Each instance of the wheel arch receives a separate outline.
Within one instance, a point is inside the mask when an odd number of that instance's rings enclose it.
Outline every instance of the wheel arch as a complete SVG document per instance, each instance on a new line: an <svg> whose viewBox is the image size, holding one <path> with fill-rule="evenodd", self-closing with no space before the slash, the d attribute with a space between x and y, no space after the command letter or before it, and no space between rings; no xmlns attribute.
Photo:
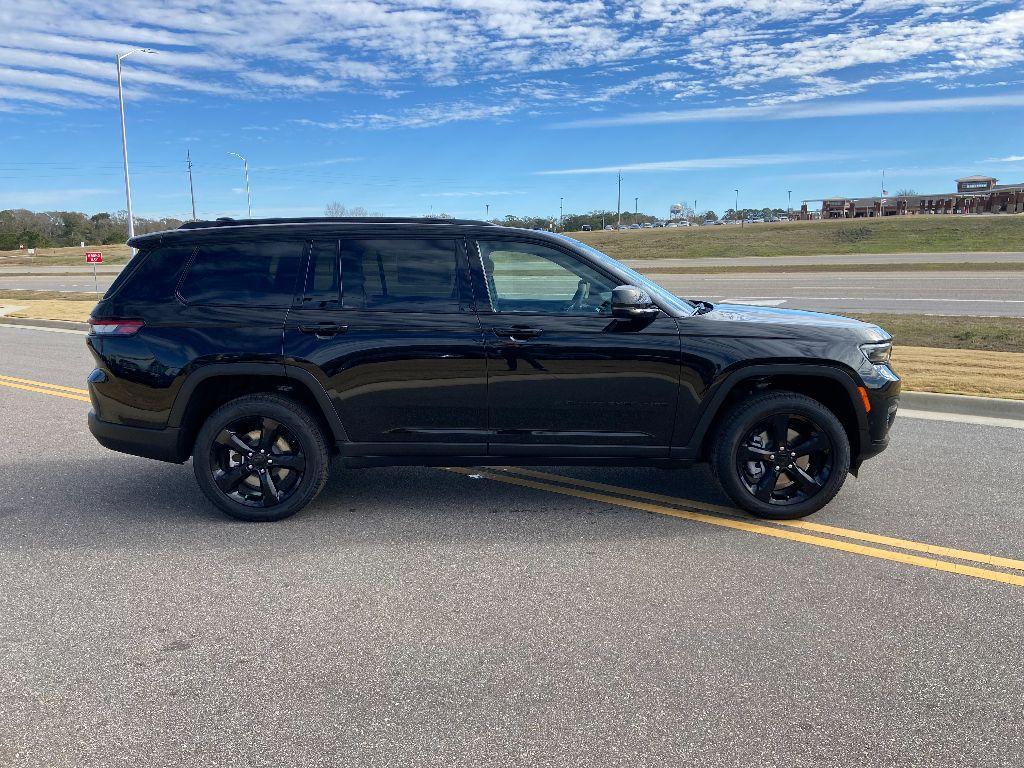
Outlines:
<svg viewBox="0 0 1024 768"><path fill-rule="evenodd" d="M190 374L182 384L170 412L169 426L181 428L179 443L187 456L203 422L220 405L241 396L266 392L288 397L306 408L319 425L329 446L333 447L347 440L347 435L324 387L312 373L297 367L279 363L224 363L204 366Z"/></svg>
<svg viewBox="0 0 1024 768"><path fill-rule="evenodd" d="M854 374L839 366L824 364L769 364L745 366L731 373L721 381L702 413L689 441L690 448L702 459L708 458L711 445L719 426L733 405L757 393L775 390L791 391L815 399L835 414L845 429L850 442L852 466L856 466L855 458L869 441L868 423Z"/></svg>

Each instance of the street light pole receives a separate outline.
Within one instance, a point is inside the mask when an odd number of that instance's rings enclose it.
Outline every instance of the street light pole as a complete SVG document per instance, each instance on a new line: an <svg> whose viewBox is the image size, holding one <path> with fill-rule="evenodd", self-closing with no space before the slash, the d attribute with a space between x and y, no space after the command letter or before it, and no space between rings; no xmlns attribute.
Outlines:
<svg viewBox="0 0 1024 768"><path fill-rule="evenodd" d="M634 197L635 202L634 219L634 224L638 223L637 218L638 220L638 197Z"/></svg>
<svg viewBox="0 0 1024 768"><path fill-rule="evenodd" d="M157 52L149 48L144 49L134 49L116 56L117 81L121 123L123 163L128 225L128 240L132 239L134 235L134 224L131 195L126 136L126 127L122 80L122 60L135 53L142 53L153 54ZM131 249L133 256L136 249Z"/></svg>
<svg viewBox="0 0 1024 768"><path fill-rule="evenodd" d="M621 228L621 187L622 177L621 170L618 174L618 184L617 207L617 229Z"/></svg>
<svg viewBox="0 0 1024 768"><path fill-rule="evenodd" d="M787 218L791 218L792 210L791 200L792 190L787 190L788 199L787 210Z"/></svg>
<svg viewBox="0 0 1024 768"><path fill-rule="evenodd" d="M560 209L559 222L558 226L560 231L564 229L563 220L564 216L563 209L563 202L564 198L560 196Z"/></svg>
<svg viewBox="0 0 1024 768"><path fill-rule="evenodd" d="M192 221L196 220L196 214L194 190L192 174L192 162L190 156L190 148L187 152L187 166L189 179L192 213Z"/></svg>
<svg viewBox="0 0 1024 768"><path fill-rule="evenodd" d="M489 218L489 204L485 204L486 217Z"/></svg>
<svg viewBox="0 0 1024 768"><path fill-rule="evenodd" d="M739 191L738 189L734 189L735 193L736 197L735 196L734 214L739 215L738 199ZM741 228L743 228L743 220L741 216L740 218Z"/></svg>
<svg viewBox="0 0 1024 768"><path fill-rule="evenodd" d="M248 216L251 220L252 216L251 204L252 202L251 190L248 171L247 159L238 153L234 152L229 152L228 154L238 157L242 160L246 186L248 205Z"/></svg>

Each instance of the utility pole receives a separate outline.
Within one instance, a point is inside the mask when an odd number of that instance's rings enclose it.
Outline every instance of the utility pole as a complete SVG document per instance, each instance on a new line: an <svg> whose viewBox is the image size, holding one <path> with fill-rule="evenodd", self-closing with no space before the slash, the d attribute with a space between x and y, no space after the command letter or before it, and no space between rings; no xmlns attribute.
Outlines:
<svg viewBox="0 0 1024 768"><path fill-rule="evenodd" d="M238 153L234 152L229 152L229 154L240 158L243 162L243 166L246 186L248 205L248 216L251 220L252 216L251 204L252 202L251 190L248 171L247 159Z"/></svg>
<svg viewBox="0 0 1024 768"><path fill-rule="evenodd" d="M116 56L116 63L118 94L120 110L125 190L126 195L128 239L132 239L134 235L134 223L130 185L127 148L125 114L122 81L122 60L136 53L143 53L152 54L157 52L148 48L146 49L134 49ZM134 256L136 249L132 248L130 253Z"/></svg>
<svg viewBox="0 0 1024 768"><path fill-rule="evenodd" d="M196 212L194 191L192 171L192 162L190 156L190 148L187 152L187 165L190 189L192 212L192 220L194 221L197 219Z"/></svg>
<svg viewBox="0 0 1024 768"><path fill-rule="evenodd" d="M617 229L621 227L621 187L622 177L621 170L618 174L618 185L617 208Z"/></svg>
<svg viewBox="0 0 1024 768"><path fill-rule="evenodd" d="M734 214L738 216L739 212L738 200L739 190L735 188L735 192L736 198L735 196ZM741 228L743 228L743 220L742 215L740 218Z"/></svg>
<svg viewBox="0 0 1024 768"><path fill-rule="evenodd" d="M560 231L564 229L563 220L564 216L563 209L563 202L564 198L560 196L560 213L559 218L558 227Z"/></svg>
<svg viewBox="0 0 1024 768"><path fill-rule="evenodd" d="M791 218L792 211L791 198L792 190L787 190L788 199L787 210L787 218Z"/></svg>
<svg viewBox="0 0 1024 768"><path fill-rule="evenodd" d="M638 223L638 197L635 197L634 223Z"/></svg>
<svg viewBox="0 0 1024 768"><path fill-rule="evenodd" d="M698 218L697 203L697 199L694 200L693 212L693 216L695 220Z"/></svg>

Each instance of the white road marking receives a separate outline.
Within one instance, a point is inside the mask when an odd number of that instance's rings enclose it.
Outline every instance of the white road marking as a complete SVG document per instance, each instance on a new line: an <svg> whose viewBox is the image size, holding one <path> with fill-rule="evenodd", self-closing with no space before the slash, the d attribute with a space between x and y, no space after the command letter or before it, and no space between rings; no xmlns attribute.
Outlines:
<svg viewBox="0 0 1024 768"><path fill-rule="evenodd" d="M4 323L0 325L0 329L9 328L36 331L50 332L81 335L88 335L88 331L75 329L45 327L26 325Z"/></svg>
<svg viewBox="0 0 1024 768"><path fill-rule="evenodd" d="M1024 420L997 417L968 415L940 412L916 410L900 408L897 413L897 417L903 417L946 422L963 423L1024 429Z"/></svg>
<svg viewBox="0 0 1024 768"><path fill-rule="evenodd" d="M779 306L786 303L785 299L733 298L735 299L723 299L722 303L729 304L742 304L754 306Z"/></svg>

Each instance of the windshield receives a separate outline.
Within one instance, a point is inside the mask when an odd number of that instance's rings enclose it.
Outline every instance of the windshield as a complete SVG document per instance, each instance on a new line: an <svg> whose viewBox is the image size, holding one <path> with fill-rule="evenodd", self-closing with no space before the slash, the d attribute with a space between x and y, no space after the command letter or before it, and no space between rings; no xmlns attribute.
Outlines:
<svg viewBox="0 0 1024 768"><path fill-rule="evenodd" d="M663 304L685 316L693 315L696 309L691 303L674 295L661 286L632 269L589 245L561 233L551 233L558 237L585 251L594 260L600 264L628 277L628 282L633 285L644 289Z"/></svg>

